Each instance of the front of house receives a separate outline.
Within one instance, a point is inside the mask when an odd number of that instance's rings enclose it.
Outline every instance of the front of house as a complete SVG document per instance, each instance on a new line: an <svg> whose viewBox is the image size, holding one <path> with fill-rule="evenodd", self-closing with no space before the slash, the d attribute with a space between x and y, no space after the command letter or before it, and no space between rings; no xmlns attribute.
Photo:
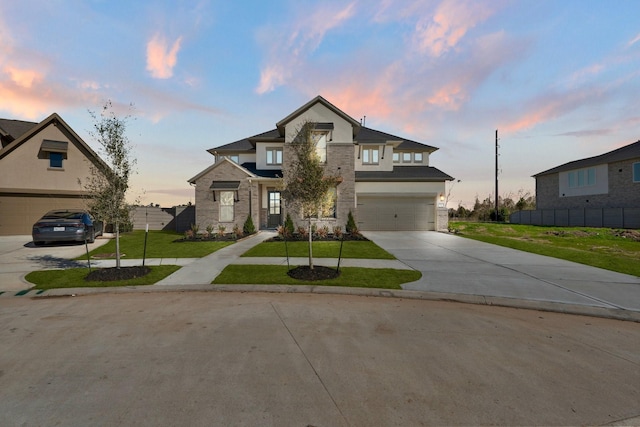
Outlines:
<svg viewBox="0 0 640 427"><path fill-rule="evenodd" d="M208 150L215 158L213 164L189 180L195 187L196 223L200 228L224 226L229 232L235 226L242 227L248 216L252 217L254 223L258 229L274 228L283 223L287 213L286 204L282 197L282 178L293 155L287 144L291 143L304 123L311 122L315 124L316 151L328 174L341 176L340 182L335 189L335 205L331 215L320 220L330 228L341 226L343 231L350 211L353 215L360 230L447 230L447 212L443 201L446 181L454 178L429 165L429 157L437 148L365 127L323 98L318 96L278 122L275 129ZM301 220L295 212L289 212L296 225L301 225Z"/></svg>

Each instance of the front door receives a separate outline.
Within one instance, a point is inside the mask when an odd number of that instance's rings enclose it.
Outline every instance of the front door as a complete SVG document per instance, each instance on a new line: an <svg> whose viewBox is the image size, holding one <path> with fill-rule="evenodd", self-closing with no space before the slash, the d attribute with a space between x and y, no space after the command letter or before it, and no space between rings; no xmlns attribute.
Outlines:
<svg viewBox="0 0 640 427"><path fill-rule="evenodd" d="M281 193L278 191L268 191L268 213L267 224L268 228L275 228L282 224L281 211Z"/></svg>

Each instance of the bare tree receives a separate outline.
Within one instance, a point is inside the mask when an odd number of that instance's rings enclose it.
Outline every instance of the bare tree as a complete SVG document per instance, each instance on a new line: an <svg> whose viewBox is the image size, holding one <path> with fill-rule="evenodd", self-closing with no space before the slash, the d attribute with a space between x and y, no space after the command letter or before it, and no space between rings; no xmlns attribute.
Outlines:
<svg viewBox="0 0 640 427"><path fill-rule="evenodd" d="M313 270L312 239L312 222L314 218L328 216L335 203L335 195L331 190L339 183L339 177L327 174L316 151L317 137L315 131L316 123L307 121L300 126L293 141L289 145L293 154L284 173L284 185L283 198L287 201L287 206L297 210L301 217L307 220L309 245L309 268Z"/></svg>
<svg viewBox="0 0 640 427"><path fill-rule="evenodd" d="M90 110L89 112L94 122L90 135L99 145L99 152L104 162L91 165L91 175L83 185L88 194L88 202L89 208L95 216L113 225L116 238L116 268L120 268L120 225L129 221L130 209L126 202L126 194L129 187L129 180L137 160L131 157L131 145L126 134L127 123L131 118L130 113L122 118L118 117L113 110L111 101L107 101L99 114Z"/></svg>

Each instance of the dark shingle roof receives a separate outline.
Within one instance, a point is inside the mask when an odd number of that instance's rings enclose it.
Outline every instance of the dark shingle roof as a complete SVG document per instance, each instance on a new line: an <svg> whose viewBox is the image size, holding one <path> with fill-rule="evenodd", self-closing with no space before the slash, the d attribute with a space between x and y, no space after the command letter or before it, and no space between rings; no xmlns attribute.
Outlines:
<svg viewBox="0 0 640 427"><path fill-rule="evenodd" d="M247 162L242 164L241 166L249 171L253 174L261 177L268 178L275 178L284 176L282 170L278 169L274 170L269 168L268 170L264 169L258 170L256 167L256 163L251 162Z"/></svg>
<svg viewBox="0 0 640 427"><path fill-rule="evenodd" d="M401 141L400 145L396 148L400 150L425 150L425 149L431 153L439 149L438 148L414 141L376 130L364 127L361 127L354 140L359 143L379 143L383 144L387 141Z"/></svg>
<svg viewBox="0 0 640 427"><path fill-rule="evenodd" d="M453 180L454 178L436 168L428 166L395 166L393 171L355 171L355 177L356 181L426 181L424 182L434 181Z"/></svg>
<svg viewBox="0 0 640 427"><path fill-rule="evenodd" d="M603 164L627 160L636 158L640 158L640 139L636 142L609 152L596 156L570 162L539 173L532 176L535 177L577 169L595 166Z"/></svg>
<svg viewBox="0 0 640 427"><path fill-rule="evenodd" d="M206 150L212 154L215 152L248 152L255 151L255 140L276 140L280 138L277 128L269 131L265 132L217 147Z"/></svg>
<svg viewBox="0 0 640 427"><path fill-rule="evenodd" d="M2 136L2 141L7 144L12 141L19 138L21 136L37 125L38 123L34 122L30 122L17 120L3 119L0 118L0 136Z"/></svg>

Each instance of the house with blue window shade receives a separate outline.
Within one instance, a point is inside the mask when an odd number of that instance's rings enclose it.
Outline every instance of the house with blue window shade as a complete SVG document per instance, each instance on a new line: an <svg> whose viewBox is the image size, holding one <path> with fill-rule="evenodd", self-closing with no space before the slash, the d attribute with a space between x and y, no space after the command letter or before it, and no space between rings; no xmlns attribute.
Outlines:
<svg viewBox="0 0 640 427"><path fill-rule="evenodd" d="M600 155L570 162L539 173L533 176L536 181L536 201L538 210L550 209L625 208L640 208L640 140Z"/></svg>
<svg viewBox="0 0 640 427"><path fill-rule="evenodd" d="M187 181L195 187L196 222L200 229L223 226L230 231L235 225L241 228L249 215L258 229L274 228L283 223L288 212L295 223L301 226L301 220L296 212L287 211L286 201L281 198L282 181L293 158L293 151L289 147L303 123L313 123L316 153L328 174L341 176L340 182L333 190L335 203L333 211L328 217L320 218L320 225L345 228L349 212L353 215L360 230L446 230L448 226L447 210L444 201L445 183L454 178L430 165L430 156L438 148L366 127L321 96L317 96L276 123L276 128L207 150L213 157L213 164Z"/></svg>
<svg viewBox="0 0 640 427"><path fill-rule="evenodd" d="M58 114L54 113L40 122L36 122L8 119L0 119L0 235L31 235L33 223L49 210L66 208L71 209L86 209L86 192L78 181L85 181L91 174L91 166L104 162L99 157Z"/></svg>

